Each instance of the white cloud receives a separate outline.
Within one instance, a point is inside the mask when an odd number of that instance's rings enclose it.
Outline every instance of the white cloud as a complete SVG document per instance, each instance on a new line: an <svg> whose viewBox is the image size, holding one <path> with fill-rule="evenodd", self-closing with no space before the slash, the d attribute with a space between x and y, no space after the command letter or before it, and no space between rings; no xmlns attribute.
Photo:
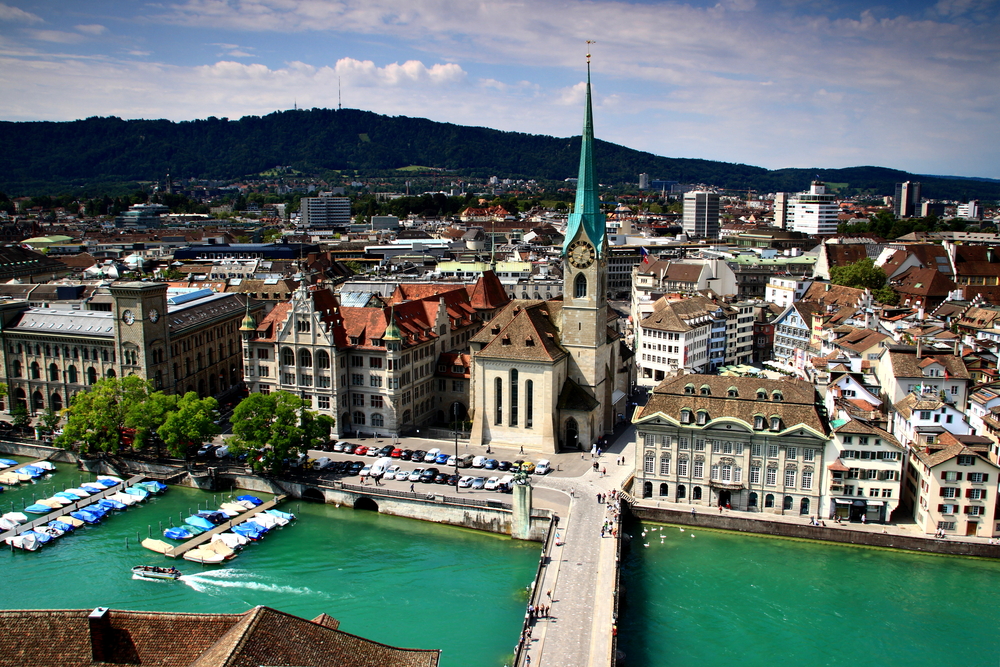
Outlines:
<svg viewBox="0 0 1000 667"><path fill-rule="evenodd" d="M75 29L80 32L94 36L98 36L107 32L107 28L105 26L98 24L84 24L80 25L76 25Z"/></svg>
<svg viewBox="0 0 1000 667"><path fill-rule="evenodd" d="M0 21L13 21L29 23L39 23L44 22L42 18L38 16L15 7L0 3Z"/></svg>
<svg viewBox="0 0 1000 667"><path fill-rule="evenodd" d="M34 30L26 30L25 33L32 39L45 42L65 44L72 44L79 43L85 40L84 36L77 33L55 30Z"/></svg>

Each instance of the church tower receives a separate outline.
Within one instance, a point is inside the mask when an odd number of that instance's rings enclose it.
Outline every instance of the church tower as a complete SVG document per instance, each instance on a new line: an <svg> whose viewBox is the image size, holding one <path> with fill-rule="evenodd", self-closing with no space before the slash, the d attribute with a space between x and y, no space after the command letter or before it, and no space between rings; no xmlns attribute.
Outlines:
<svg viewBox="0 0 1000 667"><path fill-rule="evenodd" d="M575 360L576 369L571 369L571 376L583 385L595 390L604 381L605 365L602 352L607 345L607 262L609 253L606 232L605 216L601 210L593 161L594 140L590 74L590 57L588 53L587 67L586 107L576 199L573 211L569 216L563 251L563 272L564 278L561 341Z"/></svg>

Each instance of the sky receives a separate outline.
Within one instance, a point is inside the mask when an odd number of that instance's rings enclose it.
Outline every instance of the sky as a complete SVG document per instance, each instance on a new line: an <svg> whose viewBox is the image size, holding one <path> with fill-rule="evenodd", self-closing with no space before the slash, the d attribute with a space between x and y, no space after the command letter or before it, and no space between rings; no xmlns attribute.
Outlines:
<svg viewBox="0 0 1000 667"><path fill-rule="evenodd" d="M727 0L683 3L661 0L182 0L159 2L133 0L0 0L0 121L69 120L94 116L181 120L266 114L282 109L338 106L467 125L556 136L580 134L587 51L592 54L595 133L601 139L660 155L752 164L768 168L886 166L916 173L1000 178L1000 0L888 0L879 4L852 0Z"/></svg>

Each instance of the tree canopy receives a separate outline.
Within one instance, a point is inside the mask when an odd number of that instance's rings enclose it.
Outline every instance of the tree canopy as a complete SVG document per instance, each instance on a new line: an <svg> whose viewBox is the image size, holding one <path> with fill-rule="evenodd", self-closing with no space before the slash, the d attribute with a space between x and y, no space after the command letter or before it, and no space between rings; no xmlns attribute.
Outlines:
<svg viewBox="0 0 1000 667"><path fill-rule="evenodd" d="M877 302L889 305L895 305L898 301L898 295L887 283L887 276L881 268L874 265L874 261L870 258L863 258L854 263L843 266L831 267L830 272L831 280L833 284L862 289L869 289Z"/></svg>
<svg viewBox="0 0 1000 667"><path fill-rule="evenodd" d="M246 453L248 465L256 471L278 472L283 468L287 460L325 443L329 438L334 421L331 417L306 410L308 402L289 392L279 391L269 394L251 394L236 407L232 415L233 435L229 442L230 452L237 455Z"/></svg>

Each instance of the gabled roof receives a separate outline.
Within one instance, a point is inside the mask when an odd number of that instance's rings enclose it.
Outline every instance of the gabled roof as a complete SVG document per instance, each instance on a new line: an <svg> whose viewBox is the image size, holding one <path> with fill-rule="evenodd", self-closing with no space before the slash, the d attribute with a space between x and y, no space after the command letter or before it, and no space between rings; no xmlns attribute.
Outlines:
<svg viewBox="0 0 1000 667"><path fill-rule="evenodd" d="M938 297L943 298L956 288L956 283L948 277L933 268L914 268L909 269L895 277L892 281L892 287L898 292L909 295L929 297Z"/></svg>
<svg viewBox="0 0 1000 667"><path fill-rule="evenodd" d="M549 361L553 361L564 356L566 352L560 345L558 328L555 323L557 315L561 315L561 302L528 300L515 300L502 309L472 340L486 343L476 356L499 359Z"/></svg>
<svg viewBox="0 0 1000 667"><path fill-rule="evenodd" d="M951 378L960 379L966 379L970 377L966 366L963 360L953 354L929 354L924 353L919 360L916 355L916 348L904 346L894 346L888 349L888 357L894 376L898 378L923 378L923 373L920 363L929 358L934 360L943 366Z"/></svg>
<svg viewBox="0 0 1000 667"><path fill-rule="evenodd" d="M914 453L917 458L927 466L932 468L951 460L960 455L971 455L979 457L982 460L995 466L989 461L987 453L981 450L984 448L971 448L961 444L951 444L941 449L933 450L929 451L925 450L915 450ZM944 438L947 434L947 432L941 434L940 438Z"/></svg>
<svg viewBox="0 0 1000 667"><path fill-rule="evenodd" d="M878 437L887 443L896 447L901 447L899 441L892 435L888 432L880 428L874 427L857 420L853 419L833 430L839 434L862 435Z"/></svg>
<svg viewBox="0 0 1000 667"><path fill-rule="evenodd" d="M510 299L498 277L493 270L484 271L472 288L470 294L470 305L477 310L492 310L503 306L509 303Z"/></svg>

